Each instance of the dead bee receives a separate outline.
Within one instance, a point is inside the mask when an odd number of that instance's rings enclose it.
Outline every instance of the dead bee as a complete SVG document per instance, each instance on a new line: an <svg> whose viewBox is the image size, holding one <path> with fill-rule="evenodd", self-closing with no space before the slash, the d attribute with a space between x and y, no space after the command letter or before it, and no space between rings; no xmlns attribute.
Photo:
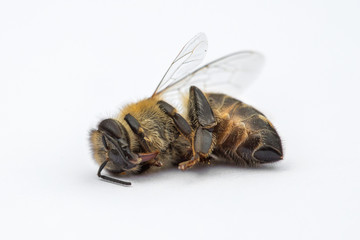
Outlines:
<svg viewBox="0 0 360 240"><path fill-rule="evenodd" d="M104 167L112 173L140 173L154 167L165 167L175 163L181 171L187 169L202 161L211 162L215 159L225 159L244 166L254 166L260 164L274 162L283 158L282 146L280 138L270 121L260 112L254 108L236 99L221 93L205 93L193 85L205 84L211 86L218 86L222 84L241 85L254 76L259 70L263 62L262 54L250 51L237 52L214 61L190 73L204 58L207 50L207 40L205 34L201 33L190 40L183 48L172 63L151 97L125 106L116 117L103 120L99 124L97 130L93 129L90 134L90 142L94 157L100 166L98 172L99 177L110 181L128 185L132 184L100 174ZM170 93L189 88L191 86L186 100L184 116L180 115L176 109L165 100Z"/></svg>

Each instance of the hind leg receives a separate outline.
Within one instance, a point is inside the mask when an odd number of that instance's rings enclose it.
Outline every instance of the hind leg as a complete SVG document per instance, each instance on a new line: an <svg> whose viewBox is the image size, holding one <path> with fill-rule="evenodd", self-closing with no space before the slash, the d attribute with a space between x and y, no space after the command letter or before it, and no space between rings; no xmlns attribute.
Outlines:
<svg viewBox="0 0 360 240"><path fill-rule="evenodd" d="M191 143L191 147L192 157L188 160L180 163L178 167L182 170L190 168L200 161L201 158L207 158L210 154L212 150L214 145L214 141L213 130L217 123L216 123L214 115L212 110L204 94L196 87L192 86L190 89L189 108L189 116L191 123L191 127L188 123L181 115L176 112L175 108L163 101L158 102L160 108L168 115L172 118L178 131L188 139Z"/></svg>
<svg viewBox="0 0 360 240"><path fill-rule="evenodd" d="M207 158L211 153L214 146L214 137L213 130L217 123L214 116L212 109L208 101L202 91L193 85L190 89L189 106L188 114L190 119L193 132L191 140L192 150L192 157L190 160L179 163L179 169L184 170L190 168L196 164L202 159Z"/></svg>

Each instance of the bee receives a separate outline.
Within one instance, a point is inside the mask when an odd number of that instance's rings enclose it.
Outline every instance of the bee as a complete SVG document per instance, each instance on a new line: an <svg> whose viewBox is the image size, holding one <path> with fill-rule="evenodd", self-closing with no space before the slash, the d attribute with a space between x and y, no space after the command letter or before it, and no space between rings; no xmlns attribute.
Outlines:
<svg viewBox="0 0 360 240"><path fill-rule="evenodd" d="M102 120L98 125L97 129L92 129L90 133L90 143L94 159L99 164L98 177L109 181L126 185L131 185L131 183L101 174L104 168L112 173L141 173L151 169L164 168L175 165L181 170L186 170L201 162L211 163L216 160L221 159L243 166L256 166L262 164L275 162L283 158L282 144L279 135L270 121L259 111L246 103L222 93L204 92L200 89L202 85L217 87L224 84L241 88L255 76L263 64L263 56L259 53L251 51L236 52L216 60L194 70L205 57L207 49L207 39L204 33L199 33L187 43L176 57L161 80L151 97L125 106L115 117ZM174 96L182 97L179 93L185 91L189 92L183 99L184 110L182 115L177 109L166 100Z"/></svg>

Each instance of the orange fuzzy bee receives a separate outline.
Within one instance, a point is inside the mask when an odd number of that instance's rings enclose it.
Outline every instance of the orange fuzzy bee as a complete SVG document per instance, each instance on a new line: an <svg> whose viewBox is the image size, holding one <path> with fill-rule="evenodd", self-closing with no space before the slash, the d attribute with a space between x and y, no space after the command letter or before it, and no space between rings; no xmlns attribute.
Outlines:
<svg viewBox="0 0 360 240"><path fill-rule="evenodd" d="M246 166L251 166L278 161L283 158L282 146L280 138L270 121L260 112L254 108L232 97L219 93L202 92L196 85L218 86L224 84L240 87L258 73L263 63L263 58L261 54L250 51L237 52L216 60L191 72L204 59L207 49L207 40L205 34L201 33L190 40L183 48L172 63L151 97L125 106L115 118L106 119L100 122L97 129L90 130L90 142L94 158L100 166L98 176L106 180L127 185L131 183L100 174L104 168L113 173L141 173L149 169L177 165L179 169L185 170L203 161L210 163L215 159L222 159ZM175 93L182 89L189 89L189 95L186 100L184 114L182 115L164 99L171 93Z"/></svg>

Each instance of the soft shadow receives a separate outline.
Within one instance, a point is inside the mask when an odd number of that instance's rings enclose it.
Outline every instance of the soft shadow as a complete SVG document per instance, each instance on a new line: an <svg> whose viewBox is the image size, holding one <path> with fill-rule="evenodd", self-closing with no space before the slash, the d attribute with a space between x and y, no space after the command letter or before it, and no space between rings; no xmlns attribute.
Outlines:
<svg viewBox="0 0 360 240"><path fill-rule="evenodd" d="M208 178L215 178L221 175L225 175L229 173L237 172L239 175L244 174L249 174L253 172L281 172L286 170L287 168L284 164L278 163L266 164L255 167L242 167L235 164L223 162L217 162L210 165L204 164L200 164L188 170L184 171L178 170L176 166L164 169L155 169L155 170L136 175L128 175L114 174L108 173L109 176L115 177L125 181L140 183L152 181L162 181L165 179L172 179L180 177L195 177L201 181Z"/></svg>

